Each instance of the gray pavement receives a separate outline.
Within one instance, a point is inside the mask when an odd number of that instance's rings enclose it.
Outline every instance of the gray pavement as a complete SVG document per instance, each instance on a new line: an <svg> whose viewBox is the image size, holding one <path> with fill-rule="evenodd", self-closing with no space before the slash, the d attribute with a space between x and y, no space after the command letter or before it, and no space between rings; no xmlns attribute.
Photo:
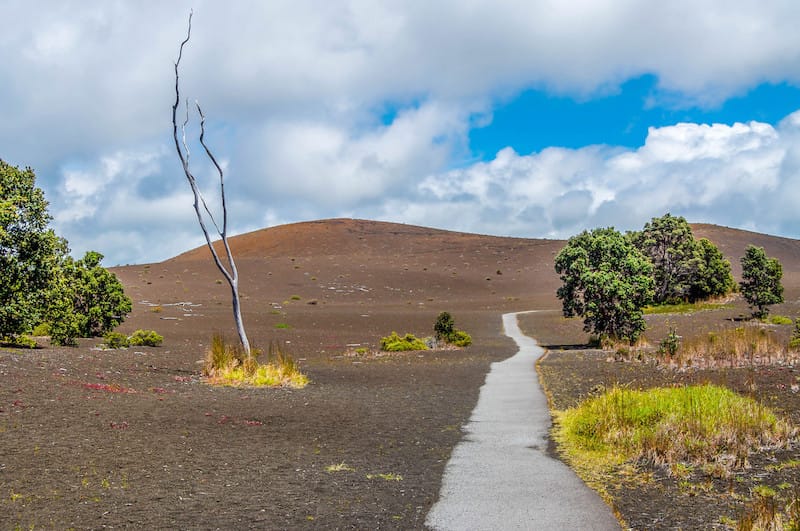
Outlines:
<svg viewBox="0 0 800 531"><path fill-rule="evenodd" d="M535 370L535 361L544 353L534 340L522 334L517 323L517 313L503 314L504 333L516 341L520 352L505 361L493 363L470 420L464 428L464 437L454 450L446 466L439 499L427 516L425 524L435 530L619 530L620 526L609 507L564 464L546 454L548 432L551 424L549 409Z"/></svg>

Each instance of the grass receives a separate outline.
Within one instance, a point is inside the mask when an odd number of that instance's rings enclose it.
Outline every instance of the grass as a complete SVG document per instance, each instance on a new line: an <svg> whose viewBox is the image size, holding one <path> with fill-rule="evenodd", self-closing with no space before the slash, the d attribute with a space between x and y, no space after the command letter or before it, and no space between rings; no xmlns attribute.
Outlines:
<svg viewBox="0 0 800 531"><path fill-rule="evenodd" d="M693 303L685 302L673 304L664 304L645 307L643 310L644 314L683 314L692 313L700 311L730 308L730 304L719 302L701 301Z"/></svg>
<svg viewBox="0 0 800 531"><path fill-rule="evenodd" d="M212 384L235 386L244 385L258 387L266 386L271 387L283 386L297 388L304 388L309 382L308 377L302 373L296 362L275 343L270 344L266 363L260 363L257 359L261 353L257 349L249 359L239 346L227 344L222 335L214 335L204 362L203 372Z"/></svg>
<svg viewBox="0 0 800 531"><path fill-rule="evenodd" d="M351 472L356 470L343 462L337 464L326 466L326 472L330 473L339 472Z"/></svg>
<svg viewBox="0 0 800 531"><path fill-rule="evenodd" d="M773 315L763 320L763 322L775 325L789 325L793 324L792 319L786 316L780 315Z"/></svg>
<svg viewBox="0 0 800 531"><path fill-rule="evenodd" d="M762 364L770 364L777 361L792 361L798 354L789 350L776 336L771 330L757 325L748 325L732 329L728 329L691 338L683 341L672 361L682 366L721 367L727 366L734 367Z"/></svg>
<svg viewBox="0 0 800 531"><path fill-rule="evenodd" d="M377 474L367 474L366 477L368 479L382 479L388 481L402 481L403 479L402 475L397 474L393 473L379 473Z"/></svg>
<svg viewBox="0 0 800 531"><path fill-rule="evenodd" d="M609 495L603 484L609 484L615 470L625 463L649 463L677 471L686 471L681 466L706 466L711 464L727 469L740 469L747 466L749 454L764 448L782 448L796 436L796 430L786 422L777 418L769 409L750 398L742 396L722 387L711 385L659 388L642 391L616 387L595 398L588 399L575 408L554 412L556 421L553 436L565 458L585 481L608 499Z"/></svg>

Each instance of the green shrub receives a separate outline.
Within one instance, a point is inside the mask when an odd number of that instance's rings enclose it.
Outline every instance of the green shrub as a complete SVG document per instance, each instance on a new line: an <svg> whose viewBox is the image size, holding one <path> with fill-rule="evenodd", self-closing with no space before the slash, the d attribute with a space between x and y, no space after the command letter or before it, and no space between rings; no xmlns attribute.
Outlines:
<svg viewBox="0 0 800 531"><path fill-rule="evenodd" d="M7 346L18 348L34 349L38 347L38 345L34 339L26 335L16 335L18 336L4 337L0 338L0 344Z"/></svg>
<svg viewBox="0 0 800 531"><path fill-rule="evenodd" d="M128 338L131 346L146 346L155 347L160 346L164 338L159 334L152 330L146 330L138 329Z"/></svg>
<svg viewBox="0 0 800 531"><path fill-rule="evenodd" d="M448 342L453 345L459 347L466 347L472 344L472 339L470 335L466 332L462 330L455 330L447 339Z"/></svg>
<svg viewBox="0 0 800 531"><path fill-rule="evenodd" d="M767 318L765 322L776 325L789 325L793 323L792 319L788 317L780 315L774 315Z"/></svg>
<svg viewBox="0 0 800 531"><path fill-rule="evenodd" d="M450 313L445 311L439 314L434 325L435 336L437 340L446 340L454 333L454 320Z"/></svg>
<svg viewBox="0 0 800 531"><path fill-rule="evenodd" d="M51 326L48 322L43 322L38 325L33 329L32 334L33 336L40 337L45 336L49 336L51 332Z"/></svg>
<svg viewBox="0 0 800 531"><path fill-rule="evenodd" d="M428 350L426 343L412 334L408 333L402 337L393 331L392 334L386 337L382 338L380 342L381 350L391 352L405 351Z"/></svg>
<svg viewBox="0 0 800 531"><path fill-rule="evenodd" d="M128 347L130 343L128 337L124 334L117 332L109 332L104 335L104 344L107 348L114 349Z"/></svg>
<svg viewBox="0 0 800 531"><path fill-rule="evenodd" d="M658 353L663 355L665 354L673 358L677 353L680 345L680 337L674 328L670 327L668 334L659 344Z"/></svg>

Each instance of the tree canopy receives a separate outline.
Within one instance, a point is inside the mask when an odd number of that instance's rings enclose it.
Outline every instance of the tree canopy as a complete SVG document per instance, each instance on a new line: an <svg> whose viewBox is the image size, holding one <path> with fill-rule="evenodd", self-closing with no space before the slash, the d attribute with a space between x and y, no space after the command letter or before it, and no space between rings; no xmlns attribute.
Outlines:
<svg viewBox="0 0 800 531"><path fill-rule="evenodd" d="M557 295L562 302L564 315L568 317L579 316L584 318L584 330L601 336L627 340L633 343L645 329L642 308L652 300L654 282L652 274L653 269L648 259L632 244L631 240L612 228L602 228L584 232L571 238L555 258L555 269L564 284L557 290Z"/></svg>
<svg viewBox="0 0 800 531"><path fill-rule="evenodd" d="M66 239L59 238L49 226L51 219L43 191L35 185L35 174L30 168L20 169L0 160L0 338L14 338L31 332L34 326L46 322L50 324L52 341L57 344L73 344L76 337L100 335L122 322L131 309L131 301L124 293L121 284L114 274L100 266L101 254L89 251L81 261L69 257Z"/></svg>
<svg viewBox="0 0 800 531"><path fill-rule="evenodd" d="M742 280L740 284L741 292L753 311L753 316L757 318L764 318L769 314L768 306L781 303L785 300L783 294L784 289L781 282L783 273L781 264L777 259L768 257L765 252L764 248L750 245L741 259L742 271Z"/></svg>
<svg viewBox="0 0 800 531"><path fill-rule="evenodd" d="M629 233L629 237L634 244L652 262L655 285L654 302L660 304L687 300L694 301L727 294L733 289L734 285L730 264L715 245L707 239L695 240L692 230L685 218L667 213L659 218L654 218L644 226L642 231Z"/></svg>

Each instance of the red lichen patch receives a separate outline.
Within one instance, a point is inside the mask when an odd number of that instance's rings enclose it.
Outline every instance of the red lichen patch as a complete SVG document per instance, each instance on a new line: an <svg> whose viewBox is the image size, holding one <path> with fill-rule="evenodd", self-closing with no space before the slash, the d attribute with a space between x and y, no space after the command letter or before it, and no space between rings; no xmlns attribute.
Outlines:
<svg viewBox="0 0 800 531"><path fill-rule="evenodd" d="M135 389L123 387L116 384L83 383L82 386L87 389L102 391L113 393L136 393Z"/></svg>

